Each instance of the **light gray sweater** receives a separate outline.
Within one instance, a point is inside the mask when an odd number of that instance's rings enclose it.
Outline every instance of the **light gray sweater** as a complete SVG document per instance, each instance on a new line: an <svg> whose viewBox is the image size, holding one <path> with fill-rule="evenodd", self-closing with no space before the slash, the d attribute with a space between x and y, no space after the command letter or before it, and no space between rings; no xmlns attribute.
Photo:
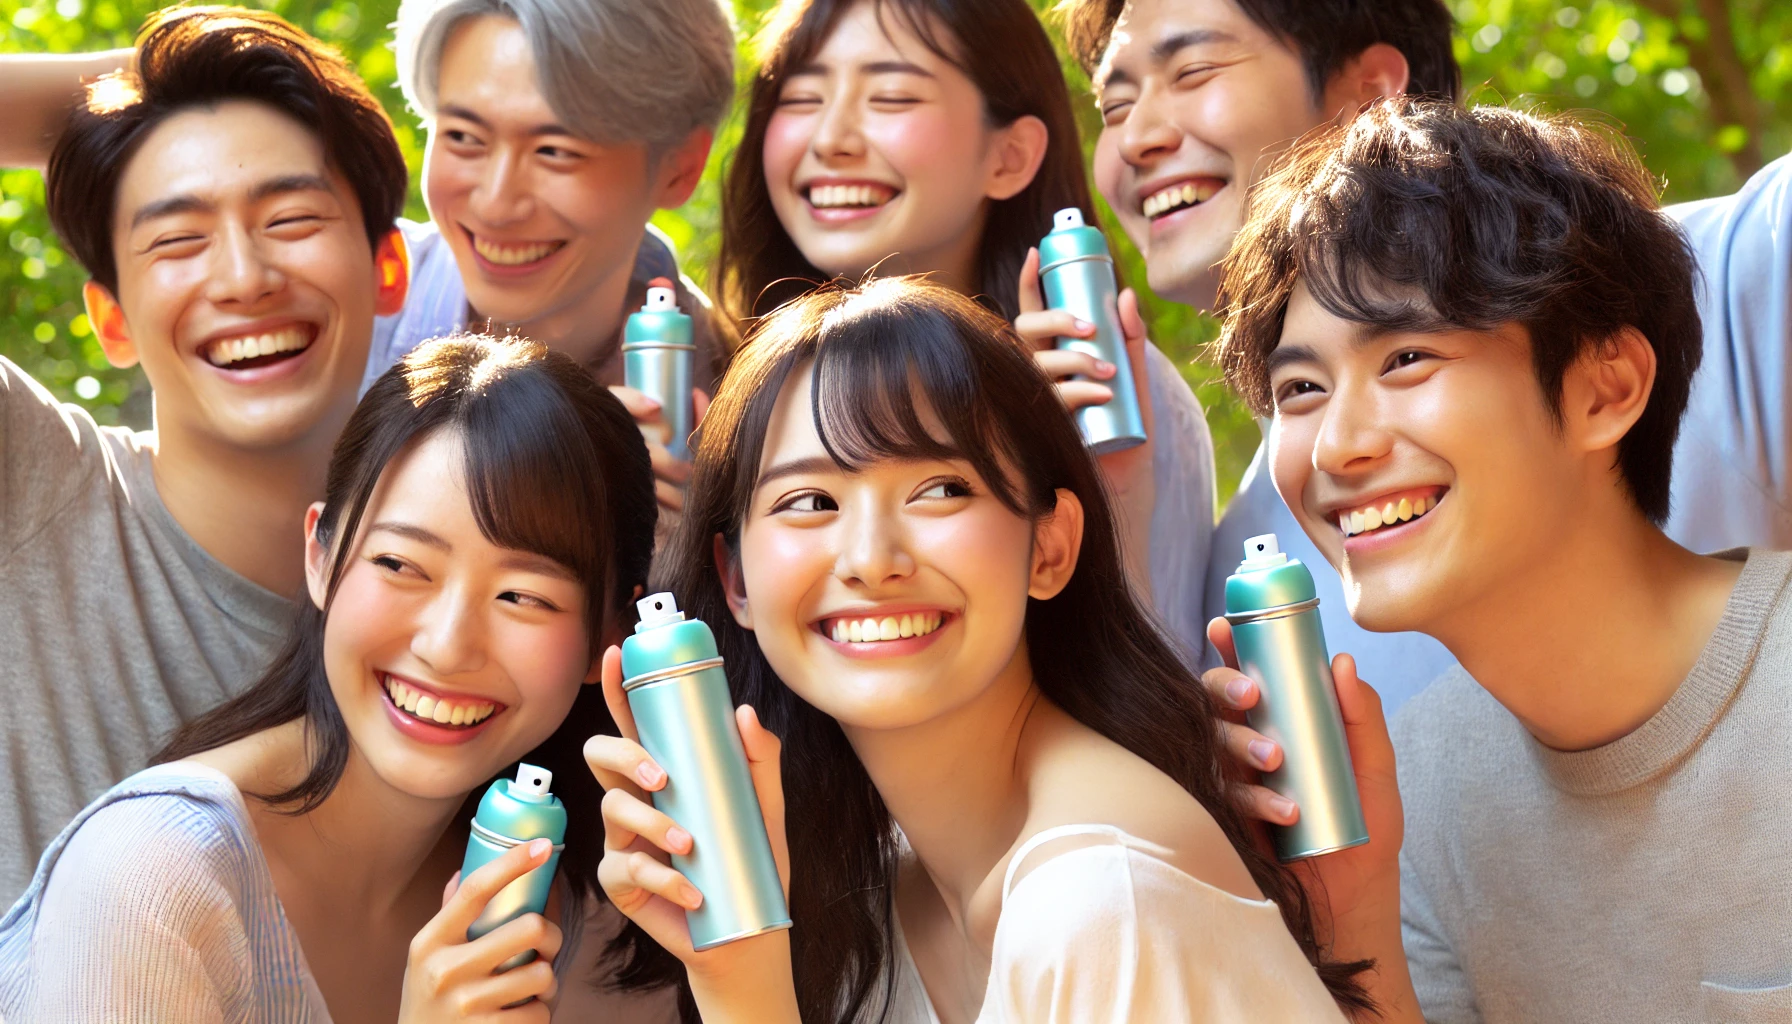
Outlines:
<svg viewBox="0 0 1792 1024"><path fill-rule="evenodd" d="M1422 1009L1431 1022L1725 1022L1792 1022L1792 593L1792 553L1752 552L1710 641L1671 700L1638 730L1606 746L1569 754L1545 748L1459 667L1412 701L1393 723L1407 826L1402 865L1403 937Z"/></svg>

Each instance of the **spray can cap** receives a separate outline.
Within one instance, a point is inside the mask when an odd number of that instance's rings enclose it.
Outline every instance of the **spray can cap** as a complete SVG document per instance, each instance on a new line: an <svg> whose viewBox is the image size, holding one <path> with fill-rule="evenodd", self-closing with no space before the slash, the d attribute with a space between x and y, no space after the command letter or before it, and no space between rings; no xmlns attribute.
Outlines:
<svg viewBox="0 0 1792 1024"><path fill-rule="evenodd" d="M678 608L674 595L669 592L660 592L648 596L636 602L639 620L635 628L637 633L653 628L684 620L686 616Z"/></svg>
<svg viewBox="0 0 1792 1024"><path fill-rule="evenodd" d="M1245 558L1239 567L1239 573L1269 568L1288 563L1287 555L1279 551L1279 545L1275 534L1269 533L1248 538L1244 543Z"/></svg>
<svg viewBox="0 0 1792 1024"><path fill-rule="evenodd" d="M1055 212L1053 220L1053 231L1066 230L1086 226L1081 209L1076 207L1070 207Z"/></svg>
<svg viewBox="0 0 1792 1024"><path fill-rule="evenodd" d="M517 776L513 784L509 788L510 795L518 799L533 803L545 802L551 795L552 771L524 763L519 765Z"/></svg>
<svg viewBox="0 0 1792 1024"><path fill-rule="evenodd" d="M643 312L677 311L675 291L670 287L649 287L647 291Z"/></svg>

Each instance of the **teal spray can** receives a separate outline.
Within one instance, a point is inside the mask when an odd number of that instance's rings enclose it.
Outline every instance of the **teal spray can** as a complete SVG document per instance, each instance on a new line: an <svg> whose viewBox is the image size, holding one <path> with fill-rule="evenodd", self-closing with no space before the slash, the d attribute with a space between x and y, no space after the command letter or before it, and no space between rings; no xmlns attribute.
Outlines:
<svg viewBox="0 0 1792 1024"><path fill-rule="evenodd" d="M515 780L499 779L488 788L471 823L468 845L461 871L461 880L514 847L547 837L554 845L548 860L504 887L489 902L467 931L469 942L526 913L545 913L549 892L564 845L567 823L566 808L551 792L552 772L522 763ZM536 959L536 951L528 950L499 965L500 973Z"/></svg>
<svg viewBox="0 0 1792 1024"><path fill-rule="evenodd" d="M669 287L649 287L643 309L631 315L625 324L623 352L625 384L660 402L662 417L670 432L665 447L674 458L690 460L689 440L693 427L692 379L695 356L691 318L677 309L675 291Z"/></svg>
<svg viewBox="0 0 1792 1024"><path fill-rule="evenodd" d="M713 634L704 622L686 619L671 593L657 593L638 602L639 622L622 646L624 688L642 746L668 776L665 787L652 795L654 805L693 836L691 853L672 857L673 864L704 896L700 908L686 913L692 942L697 951L792 925L735 717L735 709Z"/></svg>
<svg viewBox="0 0 1792 1024"><path fill-rule="evenodd" d="M1039 242L1041 280L1048 308L1066 311L1095 326L1095 334L1089 339L1059 337L1059 349L1079 351L1112 364L1118 369L1111 379L1102 383L1112 389L1115 396L1104 405L1083 407L1075 415L1087 446L1098 455L1144 444L1146 437L1134 377L1117 311L1117 287L1112 258L1100 229L1085 224L1081 210L1071 206L1054 214L1054 229Z"/></svg>
<svg viewBox="0 0 1792 1024"><path fill-rule="evenodd" d="M1246 715L1251 726L1284 749L1283 765L1264 776L1264 785L1299 805L1299 819L1293 826L1273 828L1278 857L1285 862L1361 845L1369 840L1321 626L1315 586L1310 572L1300 561L1280 552L1275 534L1266 534L1245 540L1245 560L1225 584L1225 611L1231 627L1240 671L1259 684L1259 704Z"/></svg>

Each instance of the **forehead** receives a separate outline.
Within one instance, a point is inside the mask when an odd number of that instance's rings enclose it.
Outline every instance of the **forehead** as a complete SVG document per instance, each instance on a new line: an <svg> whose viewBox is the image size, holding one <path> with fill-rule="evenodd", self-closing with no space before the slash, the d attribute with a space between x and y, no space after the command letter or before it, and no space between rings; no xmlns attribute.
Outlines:
<svg viewBox="0 0 1792 1024"><path fill-rule="evenodd" d="M512 117L533 123L554 121L554 114L542 91L535 58L528 38L518 22L502 15L483 15L464 19L452 28L443 46L437 72L437 105L465 107L488 119Z"/></svg>
<svg viewBox="0 0 1792 1024"><path fill-rule="evenodd" d="M1094 77L1098 88L1116 71L1136 77L1172 57L1182 44L1205 42L1257 48L1277 44L1231 0L1131 0L1125 6L1110 36L1108 47Z"/></svg>
<svg viewBox="0 0 1792 1024"><path fill-rule="evenodd" d="M895 5L878 3L874 0L860 0L843 13L816 53L806 64L852 66L876 62L903 61L935 73L953 66L931 50L915 32L904 12ZM934 22L928 26L935 40L949 49L956 49L956 42L943 27Z"/></svg>
<svg viewBox="0 0 1792 1024"><path fill-rule="evenodd" d="M274 178L309 175L335 182L322 141L304 125L275 108L254 101L231 100L209 107L198 107L176 113L151 129L119 177L117 211L122 223L128 224L134 211L165 197L191 195L220 203L247 195L255 186Z"/></svg>

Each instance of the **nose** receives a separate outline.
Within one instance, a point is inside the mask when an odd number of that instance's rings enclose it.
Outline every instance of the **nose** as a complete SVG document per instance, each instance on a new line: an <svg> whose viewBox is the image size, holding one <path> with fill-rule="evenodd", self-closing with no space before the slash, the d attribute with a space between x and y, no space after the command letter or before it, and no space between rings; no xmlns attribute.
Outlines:
<svg viewBox="0 0 1792 1024"><path fill-rule="evenodd" d="M1312 455L1314 469L1335 476L1348 476L1372 469L1392 451L1394 434L1386 427L1381 404L1376 389L1341 380L1334 385L1333 393L1326 402Z"/></svg>
<svg viewBox="0 0 1792 1024"><path fill-rule="evenodd" d="M208 279L209 300L220 306L253 306L281 289L285 282L284 274L270 261L253 232L239 224L230 224L222 232L218 244L213 248L214 260Z"/></svg>
<svg viewBox="0 0 1792 1024"><path fill-rule="evenodd" d="M528 188L521 156L510 146L498 146L481 165L479 179L471 195L469 207L475 217L487 224L498 226L525 220L530 212L531 194Z"/></svg>
<svg viewBox="0 0 1792 1024"><path fill-rule="evenodd" d="M485 630L479 611L484 602L477 602L466 592L454 587L445 587L422 609L412 635L410 651L435 674L445 677L479 670L485 666Z"/></svg>
<svg viewBox="0 0 1792 1024"><path fill-rule="evenodd" d="M1183 136L1181 128L1168 115L1163 91L1147 82L1121 126L1119 150L1123 160L1137 168L1146 168L1172 154L1181 147Z"/></svg>
<svg viewBox="0 0 1792 1024"><path fill-rule="evenodd" d="M871 589L913 575L916 563L909 549L907 534L895 518L878 510L861 510L842 516L842 541L835 565L835 576L843 582Z"/></svg>
<svg viewBox="0 0 1792 1024"><path fill-rule="evenodd" d="M866 152L858 104L846 96L834 95L826 99L810 146L817 158L826 163L848 160L862 156Z"/></svg>

